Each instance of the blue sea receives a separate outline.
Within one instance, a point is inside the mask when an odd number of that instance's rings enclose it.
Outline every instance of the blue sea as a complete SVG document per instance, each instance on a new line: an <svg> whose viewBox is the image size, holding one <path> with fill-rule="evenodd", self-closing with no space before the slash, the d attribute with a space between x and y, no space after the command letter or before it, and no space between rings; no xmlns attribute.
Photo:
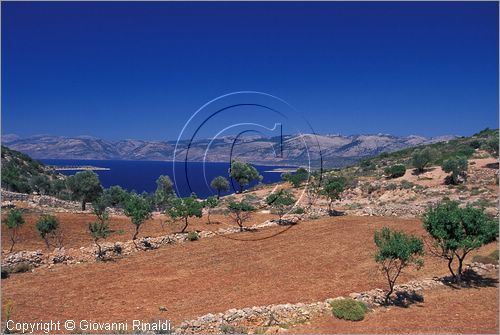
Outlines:
<svg viewBox="0 0 500 335"><path fill-rule="evenodd" d="M229 163L213 163L189 162L186 166L184 162L148 161L110 160L74 160L52 159L41 159L42 162L48 165L63 166L80 166L89 165L104 168L108 168L111 170L99 170L95 171L98 175L103 186L107 188L114 185L118 185L129 191L144 192L154 192L156 188L156 179L161 175L167 175L175 182L177 195L183 197L190 195L193 191L201 198L205 198L211 195L215 195L214 191L210 188L210 182L217 176L221 175L228 178ZM254 165L255 167L263 177L263 183L274 183L281 180L281 173L277 172L269 172L283 166L262 166ZM231 188L226 194L234 193L236 189L239 190L238 185L234 180L230 180ZM79 171L59 171L66 175L71 175ZM246 188L256 185L255 181Z"/></svg>

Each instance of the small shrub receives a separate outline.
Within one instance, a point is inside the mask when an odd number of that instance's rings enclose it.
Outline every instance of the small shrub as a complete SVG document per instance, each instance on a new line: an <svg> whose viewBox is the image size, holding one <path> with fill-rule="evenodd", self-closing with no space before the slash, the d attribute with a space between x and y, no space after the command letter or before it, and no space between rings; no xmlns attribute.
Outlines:
<svg viewBox="0 0 500 335"><path fill-rule="evenodd" d="M1 271L1 279L5 279L9 277L9 272L5 269L2 268Z"/></svg>
<svg viewBox="0 0 500 335"><path fill-rule="evenodd" d="M220 327L221 333L226 334L246 334L248 333L248 329L246 327L242 326L235 326L227 324L222 324Z"/></svg>
<svg viewBox="0 0 500 335"><path fill-rule="evenodd" d="M362 303L353 299L338 299L331 302L332 312L336 318L343 319L353 321L360 321L364 319L365 314L368 310L365 304Z"/></svg>
<svg viewBox="0 0 500 335"><path fill-rule="evenodd" d="M292 212L292 214L303 214L305 213L304 208L300 207L296 207Z"/></svg>
<svg viewBox="0 0 500 335"><path fill-rule="evenodd" d="M385 184L385 189L390 191L395 190L397 189L397 185L394 183L390 183L386 185Z"/></svg>
<svg viewBox="0 0 500 335"><path fill-rule="evenodd" d="M21 273L30 272L33 268L33 266L28 262L21 262L16 264L11 267L9 272L12 273Z"/></svg>
<svg viewBox="0 0 500 335"><path fill-rule="evenodd" d="M187 240L192 241L200 240L199 239L199 234L195 231L191 231L189 232L188 232L187 236Z"/></svg>
<svg viewBox="0 0 500 335"><path fill-rule="evenodd" d="M381 188L379 184L369 184L367 190L369 194L370 194L377 191Z"/></svg>
<svg viewBox="0 0 500 335"><path fill-rule="evenodd" d="M402 180L400 185L402 189L410 189L414 187L415 186L416 186L415 184L406 180Z"/></svg>
<svg viewBox="0 0 500 335"><path fill-rule="evenodd" d="M385 170L384 168L384 173L386 174L388 178L397 178L402 176L405 174L406 170L405 166L400 164L396 164L386 168Z"/></svg>

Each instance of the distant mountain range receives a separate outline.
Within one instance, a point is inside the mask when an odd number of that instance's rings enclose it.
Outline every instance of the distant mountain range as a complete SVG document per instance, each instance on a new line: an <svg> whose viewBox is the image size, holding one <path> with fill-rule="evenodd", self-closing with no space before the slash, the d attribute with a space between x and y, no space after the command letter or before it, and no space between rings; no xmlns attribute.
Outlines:
<svg viewBox="0 0 500 335"><path fill-rule="evenodd" d="M188 161L203 161L205 156L208 162L227 162L230 157L259 164L270 165L306 165L309 159L315 166L319 165L321 156L325 167L339 167L351 164L363 158L373 156L383 152L391 152L411 147L449 140L457 137L452 135L433 137L425 137L412 135L404 137L384 134L370 135L306 135L284 135L283 138L254 136L236 138L229 136L214 140L206 139L196 141L189 144L188 140L179 142L176 159L184 160L187 153ZM9 134L2 136L2 144L8 147L25 153L36 159L79 159L112 160L173 160L176 141L171 141L120 140L114 141L104 140L88 136L70 137L43 135L21 138L16 135Z"/></svg>

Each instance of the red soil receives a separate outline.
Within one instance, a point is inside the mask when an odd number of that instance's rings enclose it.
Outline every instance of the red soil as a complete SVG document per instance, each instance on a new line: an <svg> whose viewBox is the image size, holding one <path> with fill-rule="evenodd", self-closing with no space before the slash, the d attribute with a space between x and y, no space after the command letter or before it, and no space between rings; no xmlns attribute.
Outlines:
<svg viewBox="0 0 500 335"><path fill-rule="evenodd" d="M176 324L183 319L189 319L208 313L222 312L228 309L280 303L313 302L386 285L373 260L374 249L373 230L386 226L420 235L424 234L421 222L415 219L408 220L393 218L365 217L333 217L300 223L283 232L282 228L271 228L252 233L248 232L232 235L253 240L247 242L220 236L139 253L111 262L55 266L51 269L38 269L32 273L15 274L2 281L3 305L9 298L14 302L13 319L20 321L82 319L105 322L138 319L147 321L158 318L169 319ZM446 274L446 263L426 255L424 268L419 271L411 269L400 278L401 283L414 279ZM497 248L497 244L490 244L480 251L484 255ZM498 288L493 288L486 292L493 301L498 294ZM67 215L68 222L83 221L78 215ZM470 304L475 314L483 311L482 305ZM271 238L258 239L263 236L269 236L271 232L282 232ZM168 312L159 312L159 306L167 306ZM416 306L409 310L418 310Z"/></svg>
<svg viewBox="0 0 500 335"><path fill-rule="evenodd" d="M354 322L337 319L331 315L327 315L311 320L310 324L291 327L289 332L294 333L398 333L466 333L499 334L499 320L498 316L499 310L498 287L491 287L469 288L456 289L447 287L438 288L424 293L424 302L413 305L408 308L393 307L386 309L379 309L367 314L364 320L360 322ZM498 280L497 274L492 275Z"/></svg>

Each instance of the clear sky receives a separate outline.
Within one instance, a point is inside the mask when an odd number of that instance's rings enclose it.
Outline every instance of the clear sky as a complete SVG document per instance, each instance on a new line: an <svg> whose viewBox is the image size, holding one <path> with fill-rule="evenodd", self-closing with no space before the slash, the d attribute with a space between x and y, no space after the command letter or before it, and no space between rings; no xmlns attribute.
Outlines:
<svg viewBox="0 0 500 335"><path fill-rule="evenodd" d="M498 128L498 2L328 3L165 3L110 2L60 3L2 2L2 132L22 135L45 134L70 136L88 135L109 139L174 139L190 115L206 102L222 94L242 90L262 91L281 97L303 113L316 132L351 134L367 133L416 134L429 136L445 134L469 135L486 127Z"/></svg>

